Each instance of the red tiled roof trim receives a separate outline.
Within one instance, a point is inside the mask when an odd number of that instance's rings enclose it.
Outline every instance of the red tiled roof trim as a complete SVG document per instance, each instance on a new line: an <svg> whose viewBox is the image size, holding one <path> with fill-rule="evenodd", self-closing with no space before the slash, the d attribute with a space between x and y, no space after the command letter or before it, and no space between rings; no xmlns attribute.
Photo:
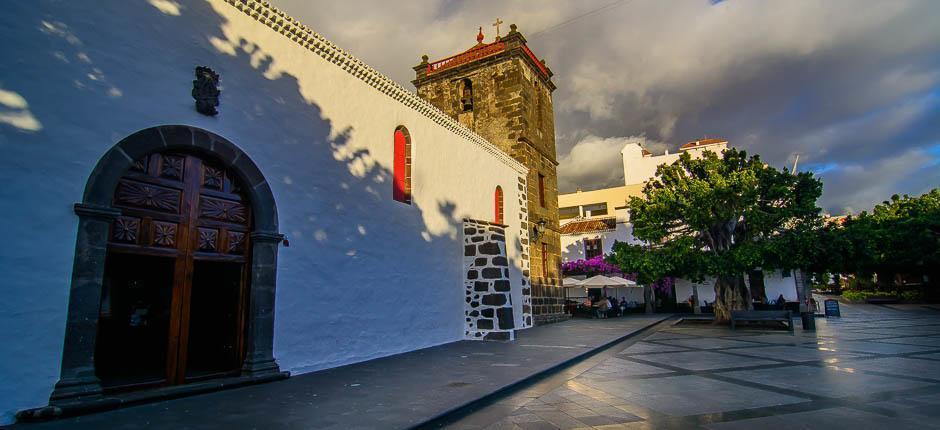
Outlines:
<svg viewBox="0 0 940 430"><path fill-rule="evenodd" d="M710 139L705 139L694 141L689 142L681 146L680 149L687 149L715 144L723 143L727 143L727 141L723 139L713 138L708 138Z"/></svg>
<svg viewBox="0 0 940 430"><path fill-rule="evenodd" d="M490 44L481 45L459 54L428 64L427 69L427 74L431 74L471 62L475 60L488 57L500 53L505 49L505 43L498 41Z"/></svg>
<svg viewBox="0 0 940 430"><path fill-rule="evenodd" d="M572 221L560 227L560 234L576 234L609 231L616 230L616 218L609 218L595 219Z"/></svg>

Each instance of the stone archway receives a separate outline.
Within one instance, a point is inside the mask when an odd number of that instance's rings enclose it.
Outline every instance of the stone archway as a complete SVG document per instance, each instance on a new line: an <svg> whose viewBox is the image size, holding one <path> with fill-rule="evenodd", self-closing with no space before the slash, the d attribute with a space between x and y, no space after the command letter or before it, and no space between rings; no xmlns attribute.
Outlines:
<svg viewBox="0 0 940 430"><path fill-rule="evenodd" d="M99 161L88 180L82 202L76 204L74 208L79 220L60 377L50 398L50 403L71 401L78 397L101 395L102 389L96 373L94 357L98 330L98 318L111 223L121 215L121 210L112 206L112 199L120 179L136 160L154 153L173 151L210 157L224 165L246 187L242 191L250 202L252 217L250 277L248 281L248 302L245 342L245 354L240 378L265 379L282 375L273 355L274 306L277 250L283 236L278 231L276 204L270 189L259 169L244 152L231 142L210 132L193 127L172 125L149 128L130 135L111 148Z"/></svg>

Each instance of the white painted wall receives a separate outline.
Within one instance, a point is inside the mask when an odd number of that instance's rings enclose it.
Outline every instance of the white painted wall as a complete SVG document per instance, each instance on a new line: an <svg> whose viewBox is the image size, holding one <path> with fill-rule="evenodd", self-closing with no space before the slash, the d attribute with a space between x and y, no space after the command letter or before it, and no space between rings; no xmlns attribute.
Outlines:
<svg viewBox="0 0 940 430"><path fill-rule="evenodd" d="M767 300L772 303L782 294L787 301L793 302L798 301L795 279L792 270L787 277L784 277L782 272L778 270L772 271L764 271L764 283Z"/></svg>
<svg viewBox="0 0 940 430"><path fill-rule="evenodd" d="M275 354L284 370L301 373L458 340L463 332L462 248L459 228L463 217L492 220L494 187L515 191L518 172L481 146L457 135L253 19L220 0L176 2L111 0L95 2L38 1L9 3L0 18L0 134L0 198L5 214L0 233L6 244L0 251L4 298L0 302L0 332L6 333L0 360L0 424L10 422L15 410L45 405L59 372L77 222L71 206L81 200L85 182L99 158L115 143L138 130L162 124L184 124L206 129L233 141L258 164L276 197L281 231L289 236L291 247L280 249L277 288ZM406 125L413 140L414 205L409 206L391 200L392 133L397 125ZM221 74L221 114L212 118L196 114L190 94L194 66L207 65ZM507 191L505 203L511 274L516 300L521 279L519 233L520 205L516 195Z"/></svg>
<svg viewBox="0 0 940 430"><path fill-rule="evenodd" d="M692 158L699 158L703 155L705 151L721 152L727 149L727 143L723 142L700 147L689 148L675 153L666 153L659 155L642 156L643 148L637 143L628 143L621 151L623 162L624 176L626 185L637 184L645 182L654 177L658 166L665 164L671 164L678 160L682 152L688 152Z"/></svg>
<svg viewBox="0 0 940 430"><path fill-rule="evenodd" d="M766 295L769 302L774 302L781 293L787 301L797 301L797 295L795 279L792 275L784 278L782 272L778 270L772 271L764 271L764 282ZM698 284L699 299L700 304L704 305L703 300L713 304L715 299L714 286L714 278L707 278L704 282ZM675 283L676 295L677 304L685 302L692 293L692 282L685 279L677 279Z"/></svg>
<svg viewBox="0 0 940 430"><path fill-rule="evenodd" d="M628 143L622 150L625 184L635 184L644 182L655 176L656 168L660 165L675 162L679 157L678 153L644 157L642 154L642 147L637 143Z"/></svg>
<svg viewBox="0 0 940 430"><path fill-rule="evenodd" d="M704 306L706 302L711 303L715 302L714 278L706 278L702 283L694 283L686 279L679 278L675 280L676 302L679 303L685 303L692 294L694 284L698 284L698 300L700 306Z"/></svg>

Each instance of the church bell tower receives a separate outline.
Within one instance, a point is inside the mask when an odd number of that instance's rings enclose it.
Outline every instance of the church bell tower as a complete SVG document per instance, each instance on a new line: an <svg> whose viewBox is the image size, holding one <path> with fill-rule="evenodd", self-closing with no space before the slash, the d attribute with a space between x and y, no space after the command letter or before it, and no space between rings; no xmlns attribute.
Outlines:
<svg viewBox="0 0 940 430"><path fill-rule="evenodd" d="M556 156L552 94L556 87L551 80L552 72L527 46L526 40L513 23L508 34L500 38L497 19L497 35L493 41L485 44L482 27L477 35L476 44L464 52L433 62L424 55L421 63L414 67L416 78L412 82L416 87L418 95L478 134L527 167L529 171L525 186L528 198L527 217L523 224L529 233L529 240L523 244L529 268L526 274L531 280L532 314L536 324L551 322L564 318L564 296L561 284Z"/></svg>

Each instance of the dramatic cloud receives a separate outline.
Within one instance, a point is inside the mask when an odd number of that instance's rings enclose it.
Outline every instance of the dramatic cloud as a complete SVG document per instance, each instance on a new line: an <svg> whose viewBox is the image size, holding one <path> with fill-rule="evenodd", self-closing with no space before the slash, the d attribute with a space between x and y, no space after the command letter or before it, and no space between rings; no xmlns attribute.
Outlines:
<svg viewBox="0 0 940 430"><path fill-rule="evenodd" d="M495 30L489 25L497 15L508 23L517 23L535 52L552 67L558 89L554 96L561 191L612 186L620 173L618 144L642 135L675 149L686 141L706 136L727 138L732 145L758 154L775 166L790 165L798 153L801 165L822 172L826 187L822 203L826 210L865 209L895 193L919 193L938 185L936 174L911 175L938 159L932 150L940 140L940 1L803 1L769 2L732 0L713 2L705 0L687 1L626 0L592 14L587 13L613 3L609 0L541 2L537 8L529 1L456 2L449 0L390 3L378 0L312 3L301 0L275 0L276 4L408 87L422 53L438 59L471 47L479 25L490 40ZM858 181L868 173L882 175L873 181ZM859 192L852 188L864 182L869 188ZM585 15L563 26L555 25Z"/></svg>
<svg viewBox="0 0 940 430"><path fill-rule="evenodd" d="M570 190L580 187L586 190L605 187L620 186L624 184L624 174L622 161L621 150L627 143L637 143L651 151L663 152L668 146L661 142L652 141L643 136L620 137L604 138L588 135L576 143L567 154L561 155L558 160L559 188Z"/></svg>
<svg viewBox="0 0 940 430"><path fill-rule="evenodd" d="M857 213L863 210L870 210L872 204L886 200L893 194L904 194L897 191L901 188L910 190L910 194L919 194L927 191L929 187L936 187L940 182L940 165L937 161L936 155L924 150L916 149L894 156L890 156L871 166L865 166L858 164L851 164L823 174L825 191L830 197L831 211L841 213ZM867 202L861 207L857 206L857 202Z"/></svg>

